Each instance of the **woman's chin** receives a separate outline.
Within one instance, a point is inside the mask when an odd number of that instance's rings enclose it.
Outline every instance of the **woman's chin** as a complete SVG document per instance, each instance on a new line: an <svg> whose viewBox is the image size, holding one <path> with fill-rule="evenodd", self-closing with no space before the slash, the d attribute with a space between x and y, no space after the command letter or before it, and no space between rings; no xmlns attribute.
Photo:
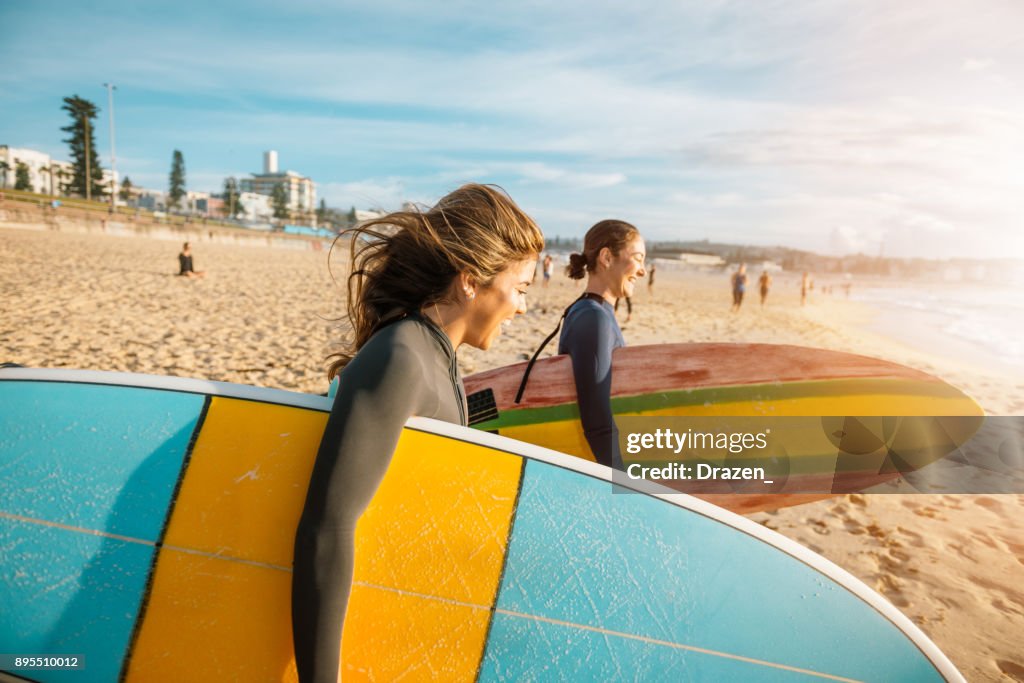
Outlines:
<svg viewBox="0 0 1024 683"><path fill-rule="evenodd" d="M467 340L464 343L474 348L484 351L489 350L497 337L500 335L496 332L481 339Z"/></svg>

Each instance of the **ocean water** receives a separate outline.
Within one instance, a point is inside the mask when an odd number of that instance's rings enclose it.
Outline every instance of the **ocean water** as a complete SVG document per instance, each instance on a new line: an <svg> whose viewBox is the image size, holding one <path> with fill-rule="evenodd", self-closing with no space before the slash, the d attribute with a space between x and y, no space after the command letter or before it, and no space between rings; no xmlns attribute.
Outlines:
<svg viewBox="0 0 1024 683"><path fill-rule="evenodd" d="M863 283L853 285L850 299L868 304L884 312L886 331L897 337L912 337L916 344L932 340L937 347L944 347L946 342L953 342L961 352L975 356L969 360L982 361L991 360L1024 371L1024 288L1003 287L975 284L918 283L906 284Z"/></svg>

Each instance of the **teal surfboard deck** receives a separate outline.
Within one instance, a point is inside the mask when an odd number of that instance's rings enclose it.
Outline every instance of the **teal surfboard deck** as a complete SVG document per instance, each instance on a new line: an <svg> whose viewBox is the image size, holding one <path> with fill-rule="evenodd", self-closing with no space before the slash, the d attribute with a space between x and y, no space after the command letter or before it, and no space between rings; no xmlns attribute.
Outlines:
<svg viewBox="0 0 1024 683"><path fill-rule="evenodd" d="M491 603L469 606L489 613L485 640L472 666L475 680L808 681L963 681L954 666L912 621L864 584L824 558L766 528L700 500L640 481L631 493L613 493L609 470L596 464L502 437L423 418L412 418L406 428L410 431L523 459L497 590ZM211 400L230 398L257 405L280 405L321 414L330 410L328 399L280 391L186 379L84 371L5 369L0 378L0 653L81 654L88 661L85 671L0 672L0 680L117 681L129 670L138 634L152 613L156 561ZM259 569L288 579L290 566L264 561ZM228 672L198 669L194 680L227 680ZM251 642L252 653L291 644ZM210 559L229 564L244 561L213 554ZM183 548L194 555L206 557L200 548ZM275 532L291 538L294 526ZM286 675L260 680L292 680Z"/></svg>

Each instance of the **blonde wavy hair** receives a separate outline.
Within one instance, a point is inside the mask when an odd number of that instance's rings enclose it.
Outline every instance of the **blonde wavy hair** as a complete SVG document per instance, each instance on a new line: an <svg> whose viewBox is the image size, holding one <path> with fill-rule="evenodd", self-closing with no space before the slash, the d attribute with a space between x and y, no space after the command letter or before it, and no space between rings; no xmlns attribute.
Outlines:
<svg viewBox="0 0 1024 683"><path fill-rule="evenodd" d="M535 222L498 186L468 183L447 195L431 208L395 212L341 233L338 238L350 237L350 271L347 281L347 317L352 330L341 351L330 355L329 378L336 376L384 322L443 301L454 278L460 273L466 273L481 287L488 287L496 275L512 264L539 255L544 249L543 235Z"/></svg>

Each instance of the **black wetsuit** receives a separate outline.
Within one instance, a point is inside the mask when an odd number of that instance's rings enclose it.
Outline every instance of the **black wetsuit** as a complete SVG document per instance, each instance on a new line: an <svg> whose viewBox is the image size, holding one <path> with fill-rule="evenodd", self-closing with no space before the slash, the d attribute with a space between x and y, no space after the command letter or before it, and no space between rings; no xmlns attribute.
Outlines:
<svg viewBox="0 0 1024 683"><path fill-rule="evenodd" d="M297 669L301 683L336 683L343 621L353 574L355 524L369 504L387 470L405 421L413 414L465 425L468 413L463 385L454 351L445 333L420 315L410 315L376 332L341 373L339 387L316 459L295 540L292 591L292 620Z"/></svg>
<svg viewBox="0 0 1024 683"><path fill-rule="evenodd" d="M559 340L559 354L567 354L571 357L581 419L586 439L599 463L622 470L623 466L618 440L618 430L613 418L610 402L612 374L612 350L626 346L611 304L587 298L581 299L571 306L566 316Z"/></svg>
<svg viewBox="0 0 1024 683"><path fill-rule="evenodd" d="M180 270L179 275L186 275L189 273L194 272L192 257L180 252L179 257Z"/></svg>

